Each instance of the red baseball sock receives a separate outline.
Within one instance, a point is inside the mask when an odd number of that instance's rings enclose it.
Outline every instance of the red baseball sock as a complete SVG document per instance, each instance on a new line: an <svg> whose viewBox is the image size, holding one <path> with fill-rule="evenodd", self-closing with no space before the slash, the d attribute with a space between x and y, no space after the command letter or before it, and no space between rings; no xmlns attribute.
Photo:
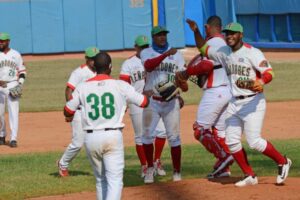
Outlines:
<svg viewBox="0 0 300 200"><path fill-rule="evenodd" d="M144 145L140 145L136 144L136 151L140 161L141 166L142 165L146 165L147 163L147 162L143 146Z"/></svg>
<svg viewBox="0 0 300 200"><path fill-rule="evenodd" d="M175 172L180 172L181 170L181 145L175 147L171 147L171 154L172 160L174 171Z"/></svg>
<svg viewBox="0 0 300 200"><path fill-rule="evenodd" d="M143 144L144 150L148 165L148 167L153 167L153 148L154 150L153 145L152 143L150 144Z"/></svg>
<svg viewBox="0 0 300 200"><path fill-rule="evenodd" d="M163 148L165 144L166 138L162 138L156 137L155 140L155 146L154 161L156 161L156 160L161 158L161 153L162 155Z"/></svg>
<svg viewBox="0 0 300 200"><path fill-rule="evenodd" d="M248 162L247 155L244 149L242 148L241 150L237 152L232 154L232 155L242 170L244 174L245 174L253 176L255 175L251 167Z"/></svg>
<svg viewBox="0 0 300 200"><path fill-rule="evenodd" d="M267 141L267 146L266 148L262 153L275 161L278 165L282 165L286 163L286 159L283 155L279 153L271 143Z"/></svg>

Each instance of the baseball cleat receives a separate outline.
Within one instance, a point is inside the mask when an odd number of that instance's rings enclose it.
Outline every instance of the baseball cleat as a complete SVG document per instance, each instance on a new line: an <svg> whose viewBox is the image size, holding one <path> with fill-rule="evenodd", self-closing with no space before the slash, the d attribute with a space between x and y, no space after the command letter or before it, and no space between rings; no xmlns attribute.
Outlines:
<svg viewBox="0 0 300 200"><path fill-rule="evenodd" d="M282 165L278 165L278 172L277 181L276 179L277 184L283 184L283 183L286 179L288 175L290 167L291 167L292 163L292 162L288 157L287 160L286 164Z"/></svg>
<svg viewBox="0 0 300 200"><path fill-rule="evenodd" d="M160 160L158 159L154 162L154 166L156 174L160 176L165 176L166 175L166 171L164 170Z"/></svg>
<svg viewBox="0 0 300 200"><path fill-rule="evenodd" d="M219 161L217 161L218 165L216 163L214 167L216 167L213 172L208 175L208 177L216 177L217 174L221 174L219 173L222 172L224 169L225 171L227 167L233 164L234 160L233 156L232 155L228 155L230 156L226 157L226 159L221 162Z"/></svg>
<svg viewBox="0 0 300 200"><path fill-rule="evenodd" d="M229 167L226 168L222 170L218 173L214 175L210 174L207 175L207 178L210 179L217 178L221 178L230 177L231 173Z"/></svg>
<svg viewBox="0 0 300 200"><path fill-rule="evenodd" d="M5 145L5 137L0 137L0 145Z"/></svg>
<svg viewBox="0 0 300 200"><path fill-rule="evenodd" d="M58 171L60 177L65 177L69 176L69 174L68 169L61 166L59 162L60 161L57 161Z"/></svg>
<svg viewBox="0 0 300 200"><path fill-rule="evenodd" d="M258 180L256 176L246 176L243 180L239 181L236 183L235 184L236 187L242 187L247 186L254 185L258 184Z"/></svg>
<svg viewBox="0 0 300 200"><path fill-rule="evenodd" d="M147 165L142 165L141 168L141 178L144 178L147 172Z"/></svg>
<svg viewBox="0 0 300 200"><path fill-rule="evenodd" d="M173 180L174 182L181 181L182 180L181 175L179 172L174 172L173 175Z"/></svg>
<svg viewBox="0 0 300 200"><path fill-rule="evenodd" d="M17 147L17 141L16 140L12 140L11 142L10 140L9 146L13 148Z"/></svg>
<svg viewBox="0 0 300 200"><path fill-rule="evenodd" d="M147 170L146 174L144 178L144 183L149 184L154 182L154 171L155 171L154 167L148 167Z"/></svg>

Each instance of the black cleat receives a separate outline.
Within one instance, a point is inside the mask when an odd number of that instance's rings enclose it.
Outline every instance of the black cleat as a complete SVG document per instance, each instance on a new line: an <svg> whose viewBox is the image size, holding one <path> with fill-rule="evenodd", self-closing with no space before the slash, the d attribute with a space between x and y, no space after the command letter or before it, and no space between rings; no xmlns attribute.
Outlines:
<svg viewBox="0 0 300 200"><path fill-rule="evenodd" d="M13 148L17 147L17 141L14 140L10 141L10 142L9 146Z"/></svg>
<svg viewBox="0 0 300 200"><path fill-rule="evenodd" d="M5 145L5 137L0 137L0 145Z"/></svg>

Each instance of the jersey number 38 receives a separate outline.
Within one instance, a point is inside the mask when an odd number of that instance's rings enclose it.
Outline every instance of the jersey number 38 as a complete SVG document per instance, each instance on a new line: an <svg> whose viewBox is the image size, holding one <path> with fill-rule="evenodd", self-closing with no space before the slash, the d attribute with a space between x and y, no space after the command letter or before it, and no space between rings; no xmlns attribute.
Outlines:
<svg viewBox="0 0 300 200"><path fill-rule="evenodd" d="M96 95L98 94L92 93L87 96L87 102L91 107L92 112L88 112L88 116L93 120L96 120L101 116L106 119L111 119L115 114L114 100L114 96L110 93L109 92L105 93L101 96Z"/></svg>

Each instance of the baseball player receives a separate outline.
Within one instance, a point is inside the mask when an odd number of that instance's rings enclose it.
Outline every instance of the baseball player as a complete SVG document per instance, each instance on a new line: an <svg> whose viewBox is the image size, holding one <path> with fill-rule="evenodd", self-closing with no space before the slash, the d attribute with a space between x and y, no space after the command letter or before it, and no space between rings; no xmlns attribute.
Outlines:
<svg viewBox="0 0 300 200"><path fill-rule="evenodd" d="M22 87L25 81L26 69L24 65L23 60L19 52L9 47L10 41L10 34L1 32L0 35L0 121L1 125L0 134L0 146L5 144L6 131L4 113L5 115L5 102L7 101L8 110L9 116L9 123L11 131L11 136L9 144L11 148L17 147L17 140L19 121L19 99L22 93Z"/></svg>
<svg viewBox="0 0 300 200"><path fill-rule="evenodd" d="M171 155L173 163L173 181L181 181L181 151L180 128L179 126L180 122L180 107L178 97L163 98L162 93L159 92L164 86L173 84L175 76L175 72L185 69L185 62L182 55L175 49L170 47L167 41L167 34L169 31L164 27L156 26L152 28L151 34L153 42L151 47L144 49L141 53L141 59L146 71L146 81L144 90L152 90L154 93L150 101L150 107L152 110L152 117L149 118L144 111L143 116L143 123L144 127L142 140L148 165L147 173L144 179L144 183L154 183L153 150L153 140L155 137L155 129L160 119L162 119L166 129L166 132L169 144L171 147ZM181 90L185 91L189 90L187 84L186 87ZM176 90L172 93L175 94Z"/></svg>
<svg viewBox="0 0 300 200"><path fill-rule="evenodd" d="M149 41L147 37L142 35L138 35L135 40L135 46L136 54L123 62L120 74L120 79L126 81L134 87L137 92L142 93L144 88L145 82L145 71L140 58L140 52L144 49L149 47ZM144 178L147 168L147 164L142 142L142 123L143 109L133 104L129 104L129 109L135 135L136 151L140 161L141 167L141 177ZM154 144L155 146L154 161L155 159L154 166L157 174L161 176L167 175L163 167L160 159L163 148L165 143L166 137L165 128L161 120L160 120L155 130L156 132L156 136ZM145 108L147 113L151 113L151 109Z"/></svg>
<svg viewBox="0 0 300 200"><path fill-rule="evenodd" d="M217 48L208 45L201 35L195 22L188 19L187 22L194 33L196 44L200 52L207 56L211 59L219 62L226 67L230 82L233 96L230 101L227 109L226 130L226 143L229 147L231 153L245 175L245 178L234 184L239 187L250 185L254 185L258 183L258 179L248 161L246 153L242 146L241 137L243 132L251 149L257 150L275 161L278 166L278 175L276 181L277 184L282 184L287 178L290 167L292 163L290 159L285 157L275 149L271 143L261 137L261 132L266 106L266 101L263 92L263 86L271 81L274 75L271 66L261 51L247 44L242 41L243 35L243 27L238 23L230 23L222 30L225 34L225 39L228 46Z"/></svg>
<svg viewBox="0 0 300 200"><path fill-rule="evenodd" d="M201 142L205 148L218 159L213 167L213 172L208 175L208 178L225 177L231 176L230 175L229 165L233 162L234 158L230 154L229 150L225 142L225 111L231 96L228 78L225 70L220 63L216 62L215 61L213 69L209 73L198 77L201 81L200 85L203 89L203 93L201 101L198 107L197 119L193 126L195 139ZM226 45L223 35L221 34L222 22L219 16L211 16L205 25L206 37L207 44L217 48L219 48Z"/></svg>
<svg viewBox="0 0 300 200"><path fill-rule="evenodd" d="M133 87L124 81L111 79L110 75L112 66L110 56L105 52L100 52L95 58L95 69L98 75L78 85L72 94L73 98L66 104L64 111L67 120L71 119L78 108L81 108L82 127L86 133L85 145L90 162L93 168L96 179L97 199L120 200L123 184L124 156L124 150L122 132L124 125L122 121L128 103L133 103L142 107L148 106L148 98L145 96L135 91Z"/></svg>
<svg viewBox="0 0 300 200"><path fill-rule="evenodd" d="M85 136L85 133L82 128L81 107L75 111L74 117L71 123L72 131L72 140L71 142L58 162L58 169L60 177L65 177L69 175L68 168L70 163L76 156L79 152L83 145ZM66 101L68 101L72 98L72 94L75 89L77 85L96 75L94 68L94 62L93 58L99 53L99 49L95 47L90 47L85 50L85 58L86 62L74 70L71 74L66 86L65 93Z"/></svg>

